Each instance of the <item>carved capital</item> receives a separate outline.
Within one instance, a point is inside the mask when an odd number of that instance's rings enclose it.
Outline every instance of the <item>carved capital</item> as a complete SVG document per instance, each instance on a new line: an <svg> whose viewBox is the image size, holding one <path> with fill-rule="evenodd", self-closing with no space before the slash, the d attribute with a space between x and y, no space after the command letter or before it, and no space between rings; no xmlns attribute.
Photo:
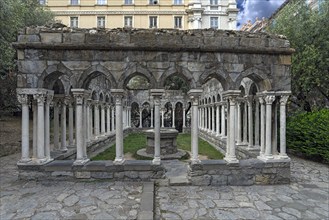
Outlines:
<svg viewBox="0 0 329 220"><path fill-rule="evenodd" d="M124 96L120 94L116 94L115 96L114 94L115 104L116 105L122 105L122 100L124 97Z"/></svg>
<svg viewBox="0 0 329 220"><path fill-rule="evenodd" d="M83 93L75 93L77 94L73 94L73 95L75 99L75 103L78 105L82 105L84 100L84 96L85 97Z"/></svg>
<svg viewBox="0 0 329 220"><path fill-rule="evenodd" d="M259 98L259 102L261 105L265 104L265 101L263 97L259 97L258 100Z"/></svg>
<svg viewBox="0 0 329 220"><path fill-rule="evenodd" d="M286 105L289 98L289 95L281 95L280 100L280 105L284 105L285 106Z"/></svg>
<svg viewBox="0 0 329 220"><path fill-rule="evenodd" d="M275 100L275 95L266 95L265 98L264 98L267 105L271 105Z"/></svg>
<svg viewBox="0 0 329 220"><path fill-rule="evenodd" d="M29 99L28 95L26 94L17 94L17 98L19 103L23 105L28 105Z"/></svg>
<svg viewBox="0 0 329 220"><path fill-rule="evenodd" d="M36 93L38 94L33 94L33 97L36 101L38 106L39 105L44 105L45 99L46 99L46 95L42 93Z"/></svg>

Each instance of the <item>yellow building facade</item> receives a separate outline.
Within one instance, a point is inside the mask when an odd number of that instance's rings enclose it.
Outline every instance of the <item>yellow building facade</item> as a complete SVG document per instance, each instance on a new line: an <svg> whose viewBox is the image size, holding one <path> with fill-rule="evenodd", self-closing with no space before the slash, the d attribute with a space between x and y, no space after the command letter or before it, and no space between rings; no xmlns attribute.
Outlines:
<svg viewBox="0 0 329 220"><path fill-rule="evenodd" d="M64 24L71 27L86 28L120 28L124 27L131 28L167 28L190 29L214 28L217 29L236 29L236 22L237 10L235 0L40 0L40 3L55 13L56 19L60 21Z"/></svg>

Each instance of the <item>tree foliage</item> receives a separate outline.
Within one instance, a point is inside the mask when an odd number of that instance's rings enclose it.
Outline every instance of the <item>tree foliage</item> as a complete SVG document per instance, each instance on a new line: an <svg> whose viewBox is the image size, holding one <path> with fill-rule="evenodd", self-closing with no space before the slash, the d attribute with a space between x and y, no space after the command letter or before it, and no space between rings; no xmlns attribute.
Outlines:
<svg viewBox="0 0 329 220"><path fill-rule="evenodd" d="M43 25L50 21L52 21L54 17L52 13L39 5L39 0L1 0L0 3L0 68L0 73L2 77L6 76L15 69L15 61L14 63L15 50L11 46L12 42L16 41L16 37L18 30L26 26Z"/></svg>
<svg viewBox="0 0 329 220"><path fill-rule="evenodd" d="M329 27L329 1L323 1L319 10L311 10L304 0L295 0L290 2L287 6L282 9L272 25L269 27L269 31L278 34L282 34L288 37L291 44L291 47L296 49L296 53L292 56L292 91L295 98L294 100L297 105L302 107L307 111L311 111L314 106L319 107L328 106L329 100Z"/></svg>

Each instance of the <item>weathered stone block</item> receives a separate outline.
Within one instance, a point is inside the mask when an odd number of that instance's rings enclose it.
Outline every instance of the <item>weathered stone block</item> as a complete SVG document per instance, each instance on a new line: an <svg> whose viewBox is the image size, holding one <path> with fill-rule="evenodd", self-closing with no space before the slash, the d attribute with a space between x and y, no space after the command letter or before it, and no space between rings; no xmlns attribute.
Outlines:
<svg viewBox="0 0 329 220"><path fill-rule="evenodd" d="M228 185L232 185L243 186L252 185L254 184L253 175L244 174L240 173L235 175L233 174L228 176Z"/></svg>
<svg viewBox="0 0 329 220"><path fill-rule="evenodd" d="M63 43L84 43L85 39L85 33L63 33Z"/></svg>
<svg viewBox="0 0 329 220"><path fill-rule="evenodd" d="M113 177L113 173L111 172L93 172L95 171L91 172L91 177L97 179L112 179Z"/></svg>
<svg viewBox="0 0 329 220"><path fill-rule="evenodd" d="M75 173L75 177L78 179L89 179L91 176L91 172L84 171L80 172L82 171L76 171Z"/></svg>
<svg viewBox="0 0 329 220"><path fill-rule="evenodd" d="M18 61L18 67L20 70L20 72L25 73L36 74L40 74L46 69L47 65L46 61L42 61L32 60L34 61L26 60Z"/></svg>
<svg viewBox="0 0 329 220"><path fill-rule="evenodd" d="M40 37L37 35L19 35L18 38L18 42L23 42L21 43L28 42L40 42Z"/></svg>
<svg viewBox="0 0 329 220"><path fill-rule="evenodd" d="M227 185L228 183L228 176L222 175L214 175L213 177L212 175L211 185L214 186L220 186Z"/></svg>
<svg viewBox="0 0 329 220"><path fill-rule="evenodd" d="M40 33L41 41L43 43L62 43L62 34L60 33Z"/></svg>
<svg viewBox="0 0 329 220"><path fill-rule="evenodd" d="M192 185L199 186L209 186L211 182L212 177L209 175L202 175L204 176L200 176L192 177L191 179Z"/></svg>
<svg viewBox="0 0 329 220"><path fill-rule="evenodd" d="M68 177L66 176L71 177L72 177L74 176L72 171L52 171L51 174L51 176L56 177L63 177L61 176Z"/></svg>
<svg viewBox="0 0 329 220"><path fill-rule="evenodd" d="M70 171L72 170L72 166L74 161L72 160L55 160L44 166L45 171Z"/></svg>
<svg viewBox="0 0 329 220"><path fill-rule="evenodd" d="M143 180L149 180L152 176L153 178L153 173L154 175L153 171L142 171L138 173L139 178Z"/></svg>
<svg viewBox="0 0 329 220"><path fill-rule="evenodd" d="M266 185L270 184L270 175L260 174L259 175L255 175L255 184L262 185Z"/></svg>

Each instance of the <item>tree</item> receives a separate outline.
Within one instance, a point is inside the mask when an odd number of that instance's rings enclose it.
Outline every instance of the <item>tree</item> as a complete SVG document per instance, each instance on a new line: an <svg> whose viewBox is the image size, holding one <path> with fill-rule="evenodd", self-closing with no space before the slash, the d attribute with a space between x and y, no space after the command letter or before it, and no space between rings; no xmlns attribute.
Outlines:
<svg viewBox="0 0 329 220"><path fill-rule="evenodd" d="M295 53L292 57L292 92L295 99L292 99L297 106L303 107L305 111L310 111L315 107L319 107L328 106L329 100L329 27L329 1L323 1L319 10L313 10L302 0L293 0L281 10L274 22L269 28L269 32L286 35L291 44L291 47L296 49Z"/></svg>
<svg viewBox="0 0 329 220"><path fill-rule="evenodd" d="M0 110L9 110L16 107L16 100L15 96L16 80L15 50L12 48L11 43L15 41L18 31L25 26L44 25L48 22L53 21L54 15L48 10L40 6L38 0L0 0L0 71Z"/></svg>

